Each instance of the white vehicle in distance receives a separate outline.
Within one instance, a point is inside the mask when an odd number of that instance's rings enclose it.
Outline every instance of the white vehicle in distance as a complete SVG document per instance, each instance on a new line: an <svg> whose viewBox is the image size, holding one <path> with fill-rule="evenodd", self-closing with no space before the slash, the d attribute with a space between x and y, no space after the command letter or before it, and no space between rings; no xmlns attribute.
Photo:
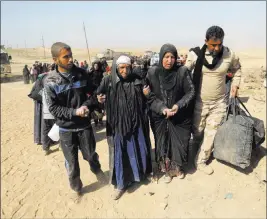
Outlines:
<svg viewBox="0 0 267 219"><path fill-rule="evenodd" d="M151 58L150 62L150 66L158 65L159 63L159 53L154 53L152 57Z"/></svg>

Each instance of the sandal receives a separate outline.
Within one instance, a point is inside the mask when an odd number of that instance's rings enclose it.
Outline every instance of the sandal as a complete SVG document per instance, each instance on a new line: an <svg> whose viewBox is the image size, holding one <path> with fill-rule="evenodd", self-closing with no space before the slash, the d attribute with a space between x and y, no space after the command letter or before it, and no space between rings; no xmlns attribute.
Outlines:
<svg viewBox="0 0 267 219"><path fill-rule="evenodd" d="M168 174L165 174L164 177L164 183L168 184L169 183L172 181L172 177Z"/></svg>
<svg viewBox="0 0 267 219"><path fill-rule="evenodd" d="M184 179L185 177L185 173L181 170L180 170L177 176L179 179Z"/></svg>
<svg viewBox="0 0 267 219"><path fill-rule="evenodd" d="M124 194L125 190L115 189L114 193L112 194L112 198L113 200L117 200Z"/></svg>

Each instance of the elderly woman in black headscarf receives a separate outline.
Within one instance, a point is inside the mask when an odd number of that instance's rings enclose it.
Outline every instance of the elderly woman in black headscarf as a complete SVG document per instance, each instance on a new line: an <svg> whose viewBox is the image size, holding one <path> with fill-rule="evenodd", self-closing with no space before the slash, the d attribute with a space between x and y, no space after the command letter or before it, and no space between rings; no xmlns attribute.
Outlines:
<svg viewBox="0 0 267 219"><path fill-rule="evenodd" d="M101 65L100 61L97 61L92 64L92 68L90 69L89 74L91 74L91 77L94 84L98 87L100 84L103 77L103 73L104 73L101 67Z"/></svg>
<svg viewBox="0 0 267 219"><path fill-rule="evenodd" d="M176 62L178 54L174 45L166 44L161 47L159 58L159 66L154 66L148 70L147 79L148 85L143 91L146 96L149 100L150 110L151 127L154 134L155 142L156 161L160 171L165 173L165 182L167 183L171 182L172 177L176 176L180 178L184 178L183 166L187 161L188 147L191 134L192 117L191 102L194 96L195 90L188 69L182 66L177 66Z"/></svg>
<svg viewBox="0 0 267 219"><path fill-rule="evenodd" d="M23 69L23 76L24 84L29 84L30 80L30 72L27 65L25 65Z"/></svg>
<svg viewBox="0 0 267 219"><path fill-rule="evenodd" d="M148 120L146 100L142 90L144 84L142 80L132 68L130 57L122 54L118 59L114 59L113 62L111 75L104 77L97 91L98 97L98 101L102 102L106 101L107 117L106 127L107 139L109 145L110 165L110 182L114 185L116 189L113 197L115 200L119 198L131 183L135 182L139 182L150 174L152 170L150 152L151 146L148 127Z"/></svg>

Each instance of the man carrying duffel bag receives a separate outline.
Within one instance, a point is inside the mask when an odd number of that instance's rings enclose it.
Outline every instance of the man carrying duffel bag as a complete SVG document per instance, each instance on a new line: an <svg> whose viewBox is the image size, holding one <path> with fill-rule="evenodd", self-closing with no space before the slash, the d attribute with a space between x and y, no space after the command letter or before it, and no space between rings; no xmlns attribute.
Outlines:
<svg viewBox="0 0 267 219"><path fill-rule="evenodd" d="M221 125L218 129L214 141L214 157L219 160L235 165L244 169L250 166L251 156L252 149L256 148L265 141L265 135L264 122L261 120L251 116L251 115L247 109L238 97L230 98L229 105L227 109L227 113ZM245 110L240 109L240 104L244 109Z"/></svg>

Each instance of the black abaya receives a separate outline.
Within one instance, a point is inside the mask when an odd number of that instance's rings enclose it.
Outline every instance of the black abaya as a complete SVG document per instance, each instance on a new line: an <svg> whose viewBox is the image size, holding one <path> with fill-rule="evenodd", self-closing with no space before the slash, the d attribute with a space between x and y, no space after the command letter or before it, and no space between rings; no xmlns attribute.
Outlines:
<svg viewBox="0 0 267 219"><path fill-rule="evenodd" d="M194 88L188 69L183 66L173 66L173 68L169 70L165 70L162 65L162 61L164 56L167 52L171 52L177 58L177 52L174 46L167 44L162 47L160 54L160 62L159 67L152 67L148 72L147 79L150 86L151 92L148 96L148 102L150 106L150 113L151 127L155 137L156 155L156 160L160 167L161 171L166 172L173 170L175 171L184 165L187 161L187 154L190 136L191 135L192 115L192 111L188 109L191 106L190 103L194 96ZM163 114L162 115L163 109L167 108L171 109L174 104L178 105L178 112L167 120Z"/></svg>
<svg viewBox="0 0 267 219"><path fill-rule="evenodd" d="M24 84L29 84L30 80L30 72L27 67L26 65L23 70L23 76Z"/></svg>
<svg viewBox="0 0 267 219"><path fill-rule="evenodd" d="M39 101L34 101L34 143L38 144L36 145L41 145L42 143L42 112L42 103L38 102Z"/></svg>
<svg viewBox="0 0 267 219"><path fill-rule="evenodd" d="M129 182L139 181L152 171L151 158L150 149L151 151L151 145L149 137L146 100L142 92L143 84L141 80L131 73L126 79L122 79L117 72L115 59L112 66L112 74L104 77L97 91L97 94L105 94L106 98L107 120L106 125L107 139L109 147L110 181L113 184L119 189L124 189Z"/></svg>

